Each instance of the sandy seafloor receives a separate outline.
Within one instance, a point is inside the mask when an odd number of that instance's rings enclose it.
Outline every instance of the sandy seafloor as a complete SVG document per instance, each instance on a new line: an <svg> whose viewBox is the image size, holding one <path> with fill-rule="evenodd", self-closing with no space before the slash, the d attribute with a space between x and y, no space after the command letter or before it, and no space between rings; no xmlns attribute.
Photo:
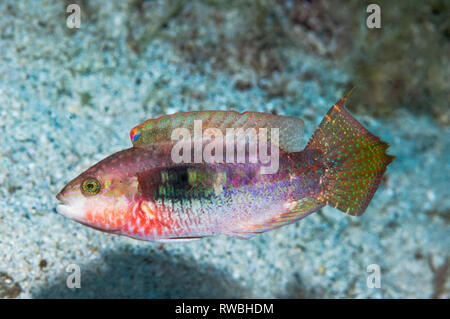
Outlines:
<svg viewBox="0 0 450 319"><path fill-rule="evenodd" d="M96 231L57 215L55 194L71 179L105 156L130 146L129 130L146 119L173 112L203 109L227 109L265 111L277 110L279 114L304 117L306 123L305 142L331 105L344 94L346 75L313 56L297 54L291 61L292 67L279 76L290 77L306 71L315 75L307 80L293 81L289 90L297 92L297 99L267 98L258 86L241 92L232 86L237 76L252 77L250 72L231 76L204 65L201 70L181 58L170 44L156 38L139 57L126 48L122 15L109 15L107 6L101 16L107 26L101 33L87 24L72 34L66 32L61 4L50 1L35 2L1 1L0 12L5 12L7 5L14 14L2 14L0 23L0 297L15 298L79 297L158 298L218 297L407 298L429 298L438 293L440 298L448 298L449 284L442 268L450 248L449 209L450 132L426 116L417 117L403 110L398 117L377 119L362 115L356 116L369 130L391 144L389 153L397 156L365 214L358 218L344 215L334 208L327 207L299 222L246 240L218 237L182 244L160 244L133 240ZM82 272L80 289L70 290L65 285L68 264L79 264ZM381 266L381 289L371 289L366 286L367 268L371 263Z"/></svg>

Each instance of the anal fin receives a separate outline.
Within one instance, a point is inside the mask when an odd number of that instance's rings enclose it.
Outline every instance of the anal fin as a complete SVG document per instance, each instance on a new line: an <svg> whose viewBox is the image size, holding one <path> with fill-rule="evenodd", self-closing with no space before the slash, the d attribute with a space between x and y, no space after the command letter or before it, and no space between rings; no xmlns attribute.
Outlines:
<svg viewBox="0 0 450 319"><path fill-rule="evenodd" d="M273 216L261 223L255 224L245 225L239 230L229 233L229 235L242 239L247 239L252 237L256 234L261 233L293 223L307 216L325 206L326 204L313 197L306 197L286 204L286 208L279 213Z"/></svg>

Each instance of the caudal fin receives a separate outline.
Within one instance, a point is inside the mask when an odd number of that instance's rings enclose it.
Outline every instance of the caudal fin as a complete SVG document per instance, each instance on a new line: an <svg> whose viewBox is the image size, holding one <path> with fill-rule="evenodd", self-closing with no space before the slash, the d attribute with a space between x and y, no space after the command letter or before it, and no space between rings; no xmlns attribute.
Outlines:
<svg viewBox="0 0 450 319"><path fill-rule="evenodd" d="M380 140L366 129L344 108L344 104L350 92L332 107L325 116L308 143L307 148L321 151L326 162L326 169L324 178L325 188L317 198L321 201L351 215L359 216L363 214L371 200L379 185L388 165L394 160L395 156L385 154L389 144Z"/></svg>

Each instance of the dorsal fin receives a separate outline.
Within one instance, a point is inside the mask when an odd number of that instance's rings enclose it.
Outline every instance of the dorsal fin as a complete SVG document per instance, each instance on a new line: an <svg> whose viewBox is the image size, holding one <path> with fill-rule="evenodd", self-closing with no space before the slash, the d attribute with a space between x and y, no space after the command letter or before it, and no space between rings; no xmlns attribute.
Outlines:
<svg viewBox="0 0 450 319"><path fill-rule="evenodd" d="M201 120L203 130L210 128L216 128L221 129L225 137L225 128L241 128L245 130L248 128L265 128L270 129L275 128L279 128L279 145L285 152L296 152L302 149L301 141L304 125L303 121L299 118L287 116L279 116L267 113L253 112L247 112L241 113L234 111L195 111L191 112L182 112L164 116L154 119L148 120L133 128L130 133L130 137L134 147L140 147L157 143L171 141L171 135L173 130L177 128L187 128L193 135L194 123L195 120Z"/></svg>

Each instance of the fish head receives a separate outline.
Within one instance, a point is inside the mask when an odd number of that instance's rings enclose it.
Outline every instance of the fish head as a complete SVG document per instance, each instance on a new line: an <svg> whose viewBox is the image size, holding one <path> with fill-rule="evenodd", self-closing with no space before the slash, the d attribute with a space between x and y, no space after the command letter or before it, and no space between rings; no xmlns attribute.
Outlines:
<svg viewBox="0 0 450 319"><path fill-rule="evenodd" d="M100 230L110 232L118 232L128 221L131 216L136 197L139 191L138 183L132 160L135 156L132 155L133 151L130 149L116 153L96 164L68 183L56 196L59 202L57 209L58 213L85 225Z"/></svg>

